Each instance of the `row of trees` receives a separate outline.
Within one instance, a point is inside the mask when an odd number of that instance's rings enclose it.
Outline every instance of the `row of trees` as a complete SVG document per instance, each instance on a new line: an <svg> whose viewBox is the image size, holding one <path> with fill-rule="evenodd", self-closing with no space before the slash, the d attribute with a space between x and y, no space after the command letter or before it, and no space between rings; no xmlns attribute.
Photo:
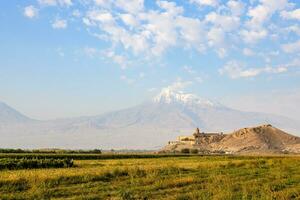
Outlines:
<svg viewBox="0 0 300 200"><path fill-rule="evenodd" d="M0 153L63 153L69 153L90 154L101 154L102 152L103 151L99 149L87 150L74 150L56 149L37 149L33 150L15 149L6 149L0 148Z"/></svg>
<svg viewBox="0 0 300 200"><path fill-rule="evenodd" d="M0 170L9 169L7 170L23 169L27 169L46 168L56 168L73 167L74 165L73 160L71 159L40 159L36 158L32 159L24 158L20 159L6 158L2 158L4 159L0 159Z"/></svg>

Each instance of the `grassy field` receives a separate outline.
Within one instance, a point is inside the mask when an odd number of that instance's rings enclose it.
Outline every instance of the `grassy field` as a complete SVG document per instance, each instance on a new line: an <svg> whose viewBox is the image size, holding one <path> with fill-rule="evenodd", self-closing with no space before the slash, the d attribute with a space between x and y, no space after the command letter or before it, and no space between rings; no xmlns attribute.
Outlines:
<svg viewBox="0 0 300 200"><path fill-rule="evenodd" d="M279 199L300 199L300 157L294 156L277 157L209 156L154 157L126 158L119 157L115 159L110 158L89 160L74 160L75 167L67 168L32 169L22 170L4 170L0 171L0 199L121 199L176 199L180 200L191 199Z"/></svg>

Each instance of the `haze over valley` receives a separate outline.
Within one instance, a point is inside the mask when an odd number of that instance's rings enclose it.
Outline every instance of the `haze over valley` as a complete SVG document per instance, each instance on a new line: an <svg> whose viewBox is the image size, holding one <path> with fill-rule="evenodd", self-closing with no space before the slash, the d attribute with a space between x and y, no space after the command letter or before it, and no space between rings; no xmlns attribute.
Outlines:
<svg viewBox="0 0 300 200"><path fill-rule="evenodd" d="M152 99L145 103L125 109L94 116L49 120L44 121L31 118L23 115L4 103L0 103L0 133L2 137L0 144L2 147L13 148L45 148L49 147L58 148L68 148L72 149L85 148L85 149L98 148L109 149L113 148L120 149L158 149L162 147L169 141L180 135L185 135L191 132L196 127L200 127L203 131L223 132L228 133L240 128L264 124L271 124L288 132L298 135L300 129L300 125L299 121L276 115L253 112L245 112L229 108L219 103L198 97L197 95L181 92L168 87L164 89Z"/></svg>

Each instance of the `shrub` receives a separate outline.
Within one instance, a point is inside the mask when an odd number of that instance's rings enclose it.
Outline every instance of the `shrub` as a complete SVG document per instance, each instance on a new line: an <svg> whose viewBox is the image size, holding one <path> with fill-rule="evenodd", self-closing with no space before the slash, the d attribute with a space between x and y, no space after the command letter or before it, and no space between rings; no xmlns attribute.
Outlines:
<svg viewBox="0 0 300 200"><path fill-rule="evenodd" d="M3 158L14 158L19 159L23 158L32 159L52 159L50 158L57 159L64 159L85 160L98 160L117 159L129 159L150 158L157 158L178 157L184 157L188 155L165 154L103 154L97 153L99 154L77 153L25 153L15 154L7 153L5 154L0 154L0 159Z"/></svg>
<svg viewBox="0 0 300 200"><path fill-rule="evenodd" d="M25 169L44 168L55 168L72 167L73 165L73 160L71 159L39 159L35 158L31 159L24 158L18 159L14 158L3 158L5 159L0 159L0 170L6 169L10 170L21 169Z"/></svg>
<svg viewBox="0 0 300 200"><path fill-rule="evenodd" d="M192 149L191 148L190 153L194 154L198 154L199 150L197 149Z"/></svg>
<svg viewBox="0 0 300 200"><path fill-rule="evenodd" d="M190 151L188 148L183 148L182 150L181 148L181 153L187 154L191 152Z"/></svg>

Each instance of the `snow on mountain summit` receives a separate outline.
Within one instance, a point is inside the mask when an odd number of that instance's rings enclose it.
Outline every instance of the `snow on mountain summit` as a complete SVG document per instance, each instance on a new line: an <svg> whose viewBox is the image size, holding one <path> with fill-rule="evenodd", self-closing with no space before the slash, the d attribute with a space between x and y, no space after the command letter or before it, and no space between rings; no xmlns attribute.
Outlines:
<svg viewBox="0 0 300 200"><path fill-rule="evenodd" d="M165 104L178 103L188 105L193 105L195 104L200 105L206 107L212 107L216 106L216 104L209 100L202 98L201 98L194 94L185 93L181 91L175 91L169 88L164 88L158 95L154 97L153 101L156 103L167 103Z"/></svg>

